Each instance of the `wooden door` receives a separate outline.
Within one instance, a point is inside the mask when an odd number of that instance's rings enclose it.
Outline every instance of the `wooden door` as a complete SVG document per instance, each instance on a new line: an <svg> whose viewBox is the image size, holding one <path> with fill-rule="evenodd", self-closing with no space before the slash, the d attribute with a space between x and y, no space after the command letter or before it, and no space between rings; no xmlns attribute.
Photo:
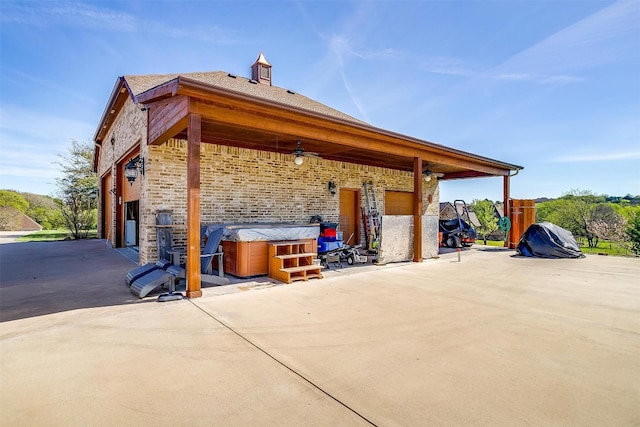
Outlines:
<svg viewBox="0 0 640 427"><path fill-rule="evenodd" d="M356 189L340 188L340 221L339 223L340 229L343 233L343 237L345 244L353 245L360 244L360 190ZM353 233L353 237L349 242L348 239Z"/></svg>

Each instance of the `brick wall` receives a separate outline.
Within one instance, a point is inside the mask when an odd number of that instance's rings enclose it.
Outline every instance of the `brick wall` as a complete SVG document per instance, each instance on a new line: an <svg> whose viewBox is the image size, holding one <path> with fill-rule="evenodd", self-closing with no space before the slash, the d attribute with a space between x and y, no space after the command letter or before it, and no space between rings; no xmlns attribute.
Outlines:
<svg viewBox="0 0 640 427"><path fill-rule="evenodd" d="M201 222L207 223L224 222L309 222L312 215L321 215L325 221L339 222L339 195L331 195L326 187L330 180L339 188L361 188L363 181L373 181L380 212L384 212L384 190L413 191L413 173L306 157L302 166L294 165L292 155L267 152L208 144L201 144ZM141 259L154 260L157 256L155 230L155 211L171 208L174 226L174 240L178 246L186 244L187 160L186 141L173 139L161 145L149 147L144 187L141 204ZM439 196L437 181L433 180L424 184L424 214L438 215ZM433 195L432 202L428 203L427 195Z"/></svg>
<svg viewBox="0 0 640 427"><path fill-rule="evenodd" d="M201 222L282 222L287 221L308 222L313 215L321 215L325 221L339 222L339 188L362 189L362 181L374 181L379 212L384 212L384 190L413 191L413 177L411 173L387 169L306 157L302 166L294 165L292 155L267 152L208 144L201 144ZM115 179L125 180L122 185L129 185L123 177L116 176L118 162L127 161L127 155L139 144L141 156L145 158L145 175L139 178L141 187L139 240L141 263L157 260L155 216L158 210L171 210L174 224L174 241L177 246L186 246L187 164L186 141L172 139L159 146L146 146L146 132L147 114L128 98L102 144L97 174L102 177L110 171ZM438 216L439 190L436 179L424 184L424 214ZM118 200L114 196L110 208L114 212L111 233L105 233L115 243L115 222ZM338 188L338 194L332 196L326 186L332 180ZM98 225L101 234L102 215L100 211ZM428 203L428 195L432 195L432 202ZM363 192L361 206L365 204Z"/></svg>
<svg viewBox="0 0 640 427"><path fill-rule="evenodd" d="M104 140L101 147L99 161L97 167L97 174L101 178L110 172L114 178L113 185L116 186L116 179L125 180L124 185L129 185L123 176L116 177L117 168L117 164L126 160L125 156L133 150L137 145L141 146L141 154L146 157L146 144L141 144L141 141L146 141L146 135L147 113L140 110L140 107L129 98L125 103L116 118L113 125ZM110 209L114 212L112 224L108 225L111 229L103 234L102 225L102 212L98 212L98 235L108 235L112 243L115 244L115 225L116 217L115 212L118 201L116 197L112 197ZM144 183L143 181L141 191L144 192ZM113 137L114 143L110 144Z"/></svg>

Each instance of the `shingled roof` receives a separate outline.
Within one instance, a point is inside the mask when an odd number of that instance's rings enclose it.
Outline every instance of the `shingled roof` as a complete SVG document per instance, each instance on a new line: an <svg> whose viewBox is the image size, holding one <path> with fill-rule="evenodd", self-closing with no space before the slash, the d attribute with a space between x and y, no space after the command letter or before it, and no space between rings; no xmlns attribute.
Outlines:
<svg viewBox="0 0 640 427"><path fill-rule="evenodd" d="M123 77L132 95L136 97L148 91L178 78L184 78L204 84L254 98L277 103L296 108L358 124L369 124L316 101L287 89L276 86L261 84L253 80L221 71L213 71L211 72L199 72L157 75L127 75Z"/></svg>

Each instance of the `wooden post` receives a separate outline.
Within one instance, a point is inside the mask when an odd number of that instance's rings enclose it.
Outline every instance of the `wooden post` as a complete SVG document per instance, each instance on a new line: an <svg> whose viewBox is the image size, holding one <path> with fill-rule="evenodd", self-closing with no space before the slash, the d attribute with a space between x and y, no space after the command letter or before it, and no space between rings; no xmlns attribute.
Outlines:
<svg viewBox="0 0 640 427"><path fill-rule="evenodd" d="M510 220L513 225L513 220L511 212L510 199L510 175L504 175L503 178L503 214L510 219ZM509 247L511 238L511 229L506 234L505 238L504 247Z"/></svg>
<svg viewBox="0 0 640 427"><path fill-rule="evenodd" d="M190 114L189 118L187 131L188 135L187 148L187 173L188 177L187 184L187 253L186 276L186 296L190 298L202 297L201 284L200 257L201 250L200 245L200 155L201 133L201 116L196 114Z"/></svg>
<svg viewBox="0 0 640 427"><path fill-rule="evenodd" d="M414 238L413 247L414 251L413 262L422 262L423 258L422 255L422 213L423 209L422 174L422 159L418 157L414 157L414 169L413 173L414 177L414 207L413 211L414 221Z"/></svg>

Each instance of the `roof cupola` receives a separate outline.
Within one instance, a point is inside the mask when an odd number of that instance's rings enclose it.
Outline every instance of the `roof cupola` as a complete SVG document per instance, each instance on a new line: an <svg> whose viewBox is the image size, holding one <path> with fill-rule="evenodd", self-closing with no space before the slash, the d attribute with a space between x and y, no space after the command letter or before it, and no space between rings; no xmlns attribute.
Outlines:
<svg viewBox="0 0 640 427"><path fill-rule="evenodd" d="M271 64L267 61L262 52L261 51L258 58L252 66L252 79L260 83L264 84L271 85Z"/></svg>

